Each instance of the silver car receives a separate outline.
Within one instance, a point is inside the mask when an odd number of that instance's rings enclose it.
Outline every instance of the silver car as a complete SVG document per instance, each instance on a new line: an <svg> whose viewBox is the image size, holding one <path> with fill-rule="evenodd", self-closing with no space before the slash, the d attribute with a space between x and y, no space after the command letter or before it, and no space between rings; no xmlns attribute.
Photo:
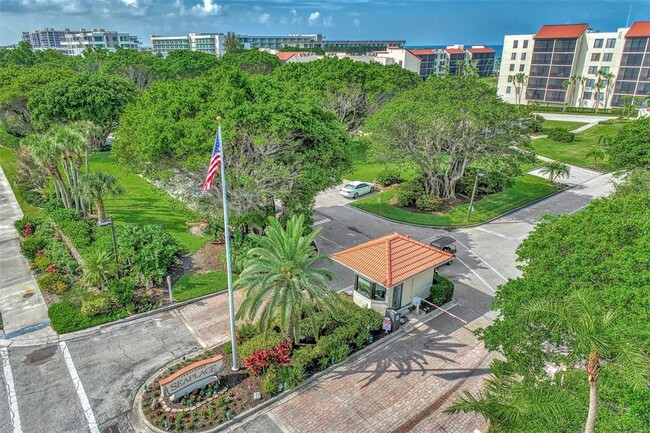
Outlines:
<svg viewBox="0 0 650 433"><path fill-rule="evenodd" d="M343 197L355 199L359 197L374 191L374 186L370 183L355 181L347 184L341 188L340 193Z"/></svg>

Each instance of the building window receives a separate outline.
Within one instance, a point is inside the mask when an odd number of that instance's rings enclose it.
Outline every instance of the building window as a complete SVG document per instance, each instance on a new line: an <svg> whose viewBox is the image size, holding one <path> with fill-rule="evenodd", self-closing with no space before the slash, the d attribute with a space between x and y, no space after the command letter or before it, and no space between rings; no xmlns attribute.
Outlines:
<svg viewBox="0 0 650 433"><path fill-rule="evenodd" d="M606 48L615 48L616 43L616 39L612 38L608 39L607 38L606 44Z"/></svg>
<svg viewBox="0 0 650 433"><path fill-rule="evenodd" d="M515 66L514 64L510 64L509 69L509 71L514 72L515 70Z"/></svg>
<svg viewBox="0 0 650 433"><path fill-rule="evenodd" d="M511 54L511 60L516 60L517 56L518 55L514 52L512 53Z"/></svg>
<svg viewBox="0 0 650 433"><path fill-rule="evenodd" d="M519 71L522 72L524 71L525 65L523 64L522 63L519 67Z"/></svg>
<svg viewBox="0 0 650 433"><path fill-rule="evenodd" d="M514 40L513 43L513 49L519 48L518 47L518 40Z"/></svg>
<svg viewBox="0 0 650 433"><path fill-rule="evenodd" d="M604 40L602 39L595 39L593 48L602 48Z"/></svg>
<svg viewBox="0 0 650 433"><path fill-rule="evenodd" d="M592 53L591 57L591 61L600 61L600 53Z"/></svg>
<svg viewBox="0 0 650 433"><path fill-rule="evenodd" d="M591 100L592 98L592 92L584 92L583 99L587 100Z"/></svg>
<svg viewBox="0 0 650 433"><path fill-rule="evenodd" d="M587 88L593 87L595 83L595 79L587 79L585 84Z"/></svg>
<svg viewBox="0 0 650 433"><path fill-rule="evenodd" d="M613 53L604 53L603 56L603 61L608 62L612 60Z"/></svg>
<svg viewBox="0 0 650 433"><path fill-rule="evenodd" d="M623 52L643 52L645 49L648 38L627 38L625 44Z"/></svg>
<svg viewBox="0 0 650 433"><path fill-rule="evenodd" d="M367 298L371 298L372 289L374 284L367 280L357 275L356 284L355 290Z"/></svg>
<svg viewBox="0 0 650 433"><path fill-rule="evenodd" d="M509 83L512 83L514 78L512 75L509 75L507 79L508 84Z"/></svg>
<svg viewBox="0 0 650 433"><path fill-rule="evenodd" d="M610 67L608 66L605 66L601 67L601 70L604 72L609 73L610 71Z"/></svg>
<svg viewBox="0 0 650 433"><path fill-rule="evenodd" d="M387 289L379 284L375 284L375 286L372 295L372 300L381 301L385 301Z"/></svg>
<svg viewBox="0 0 650 433"><path fill-rule="evenodd" d="M596 66L590 66L588 69L588 74L596 74L598 67Z"/></svg>
<svg viewBox="0 0 650 433"><path fill-rule="evenodd" d="M511 86L507 86L506 89L506 94L511 94L511 90L512 88Z"/></svg>
<svg viewBox="0 0 650 433"><path fill-rule="evenodd" d="M523 42L523 46L522 44L523 49L527 49L528 47L528 40L524 40Z"/></svg>
<svg viewBox="0 0 650 433"><path fill-rule="evenodd" d="M521 54L521 60L526 60L527 55L528 54L524 52L524 53Z"/></svg>

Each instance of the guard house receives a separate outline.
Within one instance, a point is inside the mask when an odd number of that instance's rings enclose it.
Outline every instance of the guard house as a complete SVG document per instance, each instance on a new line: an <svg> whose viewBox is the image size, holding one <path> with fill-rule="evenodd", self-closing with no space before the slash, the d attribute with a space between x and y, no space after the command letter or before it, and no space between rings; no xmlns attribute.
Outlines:
<svg viewBox="0 0 650 433"><path fill-rule="evenodd" d="M331 255L333 260L355 272L353 301L360 306L372 308L383 314L387 308L400 309L410 305L414 297L428 298L435 270L453 259L453 255L394 232L382 237Z"/></svg>

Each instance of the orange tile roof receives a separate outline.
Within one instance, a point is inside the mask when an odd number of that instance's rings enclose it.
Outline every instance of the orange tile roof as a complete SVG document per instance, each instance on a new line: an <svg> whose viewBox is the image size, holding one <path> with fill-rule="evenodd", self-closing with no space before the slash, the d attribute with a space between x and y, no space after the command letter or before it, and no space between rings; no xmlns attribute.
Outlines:
<svg viewBox="0 0 650 433"><path fill-rule="evenodd" d="M485 47L477 47L473 48L469 48L467 51L471 53L495 53L495 50L491 48Z"/></svg>
<svg viewBox="0 0 650 433"><path fill-rule="evenodd" d="M626 34L625 38L632 37L650 37L650 21L637 21L632 25Z"/></svg>
<svg viewBox="0 0 650 433"><path fill-rule="evenodd" d="M568 24L564 25L543 25L534 37L534 39L578 39L587 29L589 24Z"/></svg>
<svg viewBox="0 0 650 433"><path fill-rule="evenodd" d="M333 260L374 281L388 287L398 284L424 271L441 265L453 259L453 255L394 232L379 238L331 255Z"/></svg>
<svg viewBox="0 0 650 433"><path fill-rule="evenodd" d="M444 49L450 54L461 54L465 52L464 50L455 48L446 48L448 49Z"/></svg>
<svg viewBox="0 0 650 433"><path fill-rule="evenodd" d="M427 55L431 55L436 54L436 51L433 49L410 49L410 52L415 55L418 56Z"/></svg>
<svg viewBox="0 0 650 433"><path fill-rule="evenodd" d="M300 53L294 52L278 52L275 54L281 61L285 62L290 59L299 54Z"/></svg>

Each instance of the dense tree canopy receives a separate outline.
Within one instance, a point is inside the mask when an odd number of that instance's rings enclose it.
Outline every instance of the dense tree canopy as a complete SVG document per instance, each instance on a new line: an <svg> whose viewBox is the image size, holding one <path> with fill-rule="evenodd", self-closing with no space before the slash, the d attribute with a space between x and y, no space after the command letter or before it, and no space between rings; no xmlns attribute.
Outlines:
<svg viewBox="0 0 650 433"><path fill-rule="evenodd" d="M635 121L622 127L612 139L609 149L610 162L616 169L650 168L650 118L643 118Z"/></svg>
<svg viewBox="0 0 650 433"><path fill-rule="evenodd" d="M445 199L455 197L456 185L470 165L488 156L508 158L512 157L511 146L526 142L528 138L519 120L520 116L515 106L505 103L495 94L491 86L473 77L449 77L431 77L416 88L404 92L390 100L376 113L368 119L366 126L377 145L376 152L394 160L406 159L417 165L423 177L426 193Z"/></svg>
<svg viewBox="0 0 650 433"><path fill-rule="evenodd" d="M309 211L315 196L318 192L337 183L348 164L348 136L332 113L325 110L314 100L282 86L270 77L248 77L235 69L219 68L209 75L181 81L158 82L148 88L139 100L127 109L117 132L114 152L120 161L140 171L152 172L174 167L193 177L188 190L196 193L202 181L214 140L217 114L223 116L223 136L228 170L232 206L240 215L250 212L273 212L273 199L279 200L286 212ZM218 188L211 202L218 205Z"/></svg>
<svg viewBox="0 0 650 433"><path fill-rule="evenodd" d="M267 75L272 73L275 68L281 66L281 63L278 57L270 53L258 50L248 50L231 53L226 53L223 57L223 61L226 63L237 67L243 71L252 74L263 74Z"/></svg>
<svg viewBox="0 0 650 433"><path fill-rule="evenodd" d="M357 132L367 117L381 107L383 103L399 92L415 87L421 80L419 76L396 65L386 67L376 63L368 63L356 62L349 59L325 58L320 60L304 63L288 63L281 68L276 69L275 76L282 82L298 88L302 92L313 94L327 108L334 111L350 132Z"/></svg>
<svg viewBox="0 0 650 433"><path fill-rule="evenodd" d="M141 90L147 87L161 74L162 58L158 57L147 51L141 51L129 49L118 49L115 53L111 54L102 64L102 72L109 74L114 74L130 80Z"/></svg>

